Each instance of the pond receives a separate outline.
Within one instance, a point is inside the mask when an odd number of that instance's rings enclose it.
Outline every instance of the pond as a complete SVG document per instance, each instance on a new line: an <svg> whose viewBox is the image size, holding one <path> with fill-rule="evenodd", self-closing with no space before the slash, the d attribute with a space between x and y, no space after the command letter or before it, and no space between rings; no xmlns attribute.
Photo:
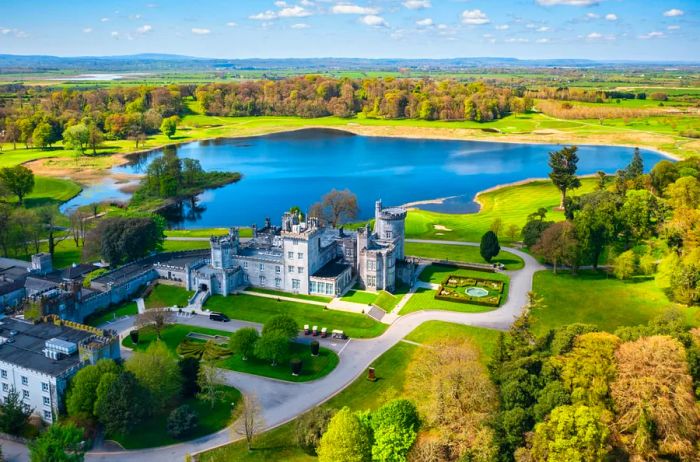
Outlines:
<svg viewBox="0 0 700 462"><path fill-rule="evenodd" d="M239 171L244 175L241 181L200 195L195 203L187 201L169 210L168 218L172 226L181 228L242 226L262 222L268 216L277 224L283 212L295 204L305 210L331 189L350 189L358 196L361 220L372 217L374 200L381 198L386 205L397 205L442 198L438 203L417 204L419 208L449 213L466 213L479 211L473 199L476 193L485 189L530 178L546 178L548 174L548 153L561 147L557 145L501 143L451 140L435 140L360 136L337 130L323 129L309 129L257 137L194 142L176 147L178 156L198 159L205 170ZM592 174L599 170L612 173L628 164L633 155L633 148L608 146L579 146L579 174ZM133 157L132 163L113 169L118 173L143 173L150 161L162 152L155 151ZM642 150L646 171L664 157L655 152ZM97 185L100 189L99 199L112 199L104 190L111 188L114 192L114 199L123 199L124 194L114 185ZM66 204L64 208L90 203L91 188L87 188L82 194Z"/></svg>

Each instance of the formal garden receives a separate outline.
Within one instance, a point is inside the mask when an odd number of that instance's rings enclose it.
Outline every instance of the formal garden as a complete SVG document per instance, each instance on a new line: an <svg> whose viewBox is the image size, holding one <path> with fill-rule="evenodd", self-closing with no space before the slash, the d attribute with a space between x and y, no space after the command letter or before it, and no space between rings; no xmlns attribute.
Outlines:
<svg viewBox="0 0 700 462"><path fill-rule="evenodd" d="M435 294L435 298L439 300L495 307L500 306L502 299L505 283L501 281L480 278L460 276L461 275L450 275L444 280Z"/></svg>

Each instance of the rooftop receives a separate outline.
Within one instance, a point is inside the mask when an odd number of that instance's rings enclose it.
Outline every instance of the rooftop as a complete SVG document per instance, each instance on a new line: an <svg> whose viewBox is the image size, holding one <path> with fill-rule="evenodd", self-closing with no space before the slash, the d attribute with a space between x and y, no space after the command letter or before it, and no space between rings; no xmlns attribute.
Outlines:
<svg viewBox="0 0 700 462"><path fill-rule="evenodd" d="M314 273L312 277L317 278L335 278L339 276L344 272L352 267L347 264L342 262L342 259L337 259L332 261L331 261L326 264Z"/></svg>

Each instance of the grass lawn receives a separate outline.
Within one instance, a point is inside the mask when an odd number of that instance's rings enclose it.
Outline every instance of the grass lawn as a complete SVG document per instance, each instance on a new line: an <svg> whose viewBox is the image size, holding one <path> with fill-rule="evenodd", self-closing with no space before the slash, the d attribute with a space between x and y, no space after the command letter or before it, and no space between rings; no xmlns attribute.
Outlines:
<svg viewBox="0 0 700 462"><path fill-rule="evenodd" d="M330 310L325 310L320 306L272 299L243 294L225 297L216 295L209 298L205 304L206 308L216 312L221 312L234 319L263 323L272 317L281 314L287 314L294 318L300 327L306 324L327 327L329 331L336 329L344 330L347 335L352 338L363 338L376 337L385 331L387 326L364 315Z"/></svg>
<svg viewBox="0 0 700 462"><path fill-rule="evenodd" d="M190 440L216 432L228 426L232 420L232 410L241 398L240 392L234 388L221 386L222 399L212 407L211 403L194 398L185 400L180 404L187 404L199 415L199 423L196 429L186 440ZM107 435L106 439L111 439L117 442L127 449L138 449L156 447L178 443L184 440L177 440L168 435L166 427L168 412L155 415L138 426L130 433L125 435Z"/></svg>
<svg viewBox="0 0 700 462"><path fill-rule="evenodd" d="M147 309L154 308L158 308L171 307L176 305L182 307L187 306L189 299L194 293L193 291L188 291L181 287L162 284L156 284L152 291L144 301Z"/></svg>
<svg viewBox="0 0 700 462"><path fill-rule="evenodd" d="M277 366L271 366L269 362L253 358L243 361L240 355L234 355L218 361L217 365L222 368L293 382L305 382L317 379L327 375L337 366L339 359L336 353L326 348L320 348L318 357L311 356L309 344L290 343L289 353L281 358ZM289 363L292 358L302 359L302 373L298 376L292 376Z"/></svg>
<svg viewBox="0 0 700 462"><path fill-rule="evenodd" d="M180 251L191 250L210 249L210 241L187 240L189 241L178 241L170 240L166 239L163 243L163 252L173 252Z"/></svg>
<svg viewBox="0 0 700 462"><path fill-rule="evenodd" d="M380 291L376 297L374 304L379 307L383 309L384 311L389 312L393 310L406 292L408 291L408 286L404 286L399 288L394 294L384 291Z"/></svg>
<svg viewBox="0 0 700 462"><path fill-rule="evenodd" d="M444 300L438 300L434 298L438 291L434 290L419 288L401 310L399 314L403 315L422 310L440 310L462 312L472 313L490 311L496 309L495 307L485 306L466 303L452 302Z"/></svg>
<svg viewBox="0 0 700 462"><path fill-rule="evenodd" d="M367 305L374 303L376 299L378 294L376 293L360 290L362 289L352 289L346 293L346 295L341 298L341 300L350 302L355 303Z"/></svg>
<svg viewBox="0 0 700 462"><path fill-rule="evenodd" d="M565 273L555 275L549 271L541 271L535 274L533 285L533 291L543 298L544 308L533 312L535 332L542 333L558 326L577 322L594 324L605 331L613 331L620 326L643 324L662 313L666 309L676 305L669 300L654 280L636 279L629 281L620 281L602 272L584 271L575 276ZM696 307L684 308L689 324L700 325L700 308Z"/></svg>
<svg viewBox="0 0 700 462"><path fill-rule="evenodd" d="M405 244L405 254L411 256L445 260L455 262L478 263L485 264L487 263L480 255L479 247L473 246L465 246L445 244L437 244L411 243L409 242ZM524 264L523 260L519 257L511 253L501 250L498 256L493 259L491 263L501 263L505 266L507 270L517 270L523 268Z"/></svg>
<svg viewBox="0 0 700 462"><path fill-rule="evenodd" d="M192 332L215 336L216 335L223 336L227 338L231 335L231 332L223 331L201 327L178 324L173 324L162 331L160 340L164 342L168 349L175 353L177 347L186 337L188 333ZM152 342L156 340L156 335L153 329L149 328L144 328L139 331L139 341L137 345L132 342L130 336L126 336L121 343L124 347L141 351L145 351Z"/></svg>
<svg viewBox="0 0 700 462"><path fill-rule="evenodd" d="M96 313L87 317L84 322L86 324L92 326L99 326L115 319L124 316L135 315L139 312L135 302L127 302L114 307L111 307L104 311Z"/></svg>
<svg viewBox="0 0 700 462"><path fill-rule="evenodd" d="M489 272L457 268L443 265L433 264L424 269L419 276L419 279L424 282L429 282L435 284L441 284L448 276L453 275L477 278L484 279L488 279L508 282L509 280L508 276L502 273L493 273Z"/></svg>
<svg viewBox="0 0 700 462"><path fill-rule="evenodd" d="M514 224L521 228L525 225L528 216L542 206L549 211L547 219L557 221L564 219L563 213L552 210L559 205L559 192L550 181L536 181L525 184L503 187L477 195L482 208L477 214L446 214L420 210L410 210L406 222L406 238L468 241L479 242L483 234L488 230L495 219L499 217L502 221L501 243L511 242L504 234L509 225ZM592 191L595 186L595 180L591 178L581 179L582 187L574 191L572 195L581 195ZM409 250L411 244L407 243L407 254L413 254ZM439 225L440 229L435 228Z"/></svg>
<svg viewBox="0 0 700 462"><path fill-rule="evenodd" d="M330 297L326 297L313 295L297 294L280 291L270 289L250 287L245 290L248 292L254 292L278 296L292 298L296 298L302 300L316 301L319 302L328 303L333 299Z"/></svg>
<svg viewBox="0 0 700 462"><path fill-rule="evenodd" d="M72 265L74 263L80 263L82 260L82 247L77 247L73 239L69 237L57 243L53 258L53 267L56 269L62 269ZM41 242L39 248L39 252L48 252L48 244L45 242ZM12 257L24 260L29 261L31 257L30 255ZM32 248L31 253L35 250Z"/></svg>
<svg viewBox="0 0 700 462"><path fill-rule="evenodd" d="M489 359L492 355L495 349L499 331L491 329L451 323L440 321L429 321L422 324L404 338L412 342L423 343L438 339L454 339L469 338L480 348L485 360Z"/></svg>
<svg viewBox="0 0 700 462"><path fill-rule="evenodd" d="M55 178L37 176L35 179L35 184L32 192L25 197L24 204L27 208L36 207L47 205L58 205L71 199L82 191L81 186L70 180ZM12 202L16 202L16 197L12 197Z"/></svg>

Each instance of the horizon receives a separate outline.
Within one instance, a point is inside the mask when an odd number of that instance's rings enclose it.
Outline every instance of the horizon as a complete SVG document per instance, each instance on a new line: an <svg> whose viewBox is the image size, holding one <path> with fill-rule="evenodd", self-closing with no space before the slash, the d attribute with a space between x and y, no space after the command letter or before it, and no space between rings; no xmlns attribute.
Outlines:
<svg viewBox="0 0 700 462"><path fill-rule="evenodd" d="M690 0L655 3L639 1L573 0L507 0L496 5L483 1L379 0L344 1L334 0L259 0L232 5L222 0L203 0L195 4L177 1L168 4L135 0L92 2L78 0L66 5L40 1L6 5L4 18L0 22L0 38L5 54L67 57L125 56L136 54L171 54L208 59L324 59L458 59L462 57L491 57L537 60L565 59L575 48L577 59L598 61L679 62L698 61L698 53L687 44L700 42L699 11L697 2ZM43 15L36 15L36 3L42 3Z"/></svg>

